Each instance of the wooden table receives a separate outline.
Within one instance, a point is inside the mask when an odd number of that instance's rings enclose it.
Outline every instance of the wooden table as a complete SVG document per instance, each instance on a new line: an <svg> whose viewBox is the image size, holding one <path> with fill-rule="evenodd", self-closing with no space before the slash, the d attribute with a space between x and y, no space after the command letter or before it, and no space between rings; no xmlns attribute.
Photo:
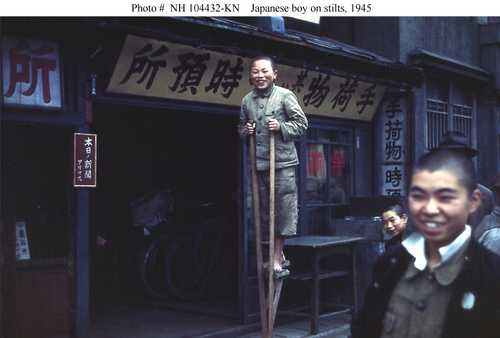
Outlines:
<svg viewBox="0 0 500 338"><path fill-rule="evenodd" d="M345 311L336 311L320 315L320 280L331 278L337 278L351 275L352 279L353 295L354 300L353 309L355 314L358 309L358 294L356 281L357 279L357 272L355 247L357 243L365 240L365 237L333 236L302 236L291 238L286 240L285 247L301 249L301 254L307 255L310 260L311 270L305 274L291 274L289 278L302 281L309 280L312 282L310 301L310 312L307 316L311 319L310 328L311 334L317 334L319 327L319 318L323 316L330 316ZM341 247L348 248L352 258L352 271L343 270L327 271L320 271L320 260L325 257L333 255Z"/></svg>

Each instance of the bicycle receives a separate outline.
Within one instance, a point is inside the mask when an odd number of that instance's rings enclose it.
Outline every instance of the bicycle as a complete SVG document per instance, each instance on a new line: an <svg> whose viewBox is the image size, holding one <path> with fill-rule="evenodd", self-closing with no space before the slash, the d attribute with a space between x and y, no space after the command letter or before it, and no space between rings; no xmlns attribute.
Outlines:
<svg viewBox="0 0 500 338"><path fill-rule="evenodd" d="M196 215L192 217L173 217L161 212L152 212L156 217L149 217L156 220L145 227L145 233L149 233L151 237L140 262L141 280L147 294L152 297L162 299L169 299L174 298L185 301L192 301L202 299L210 284L211 278L221 255L221 245L223 238L222 228L226 221L220 214L213 214L213 210L217 208L214 203L202 203L195 207L190 207L181 214L186 215ZM173 212L173 208L162 206L161 210L169 210ZM162 200L173 202L170 197ZM162 203L155 203L159 206ZM155 207L149 210L154 211Z"/></svg>

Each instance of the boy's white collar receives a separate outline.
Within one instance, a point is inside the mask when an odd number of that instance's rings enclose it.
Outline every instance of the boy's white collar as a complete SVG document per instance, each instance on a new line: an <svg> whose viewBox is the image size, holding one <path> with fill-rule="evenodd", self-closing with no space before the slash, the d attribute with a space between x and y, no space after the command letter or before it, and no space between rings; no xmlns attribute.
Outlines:
<svg viewBox="0 0 500 338"><path fill-rule="evenodd" d="M402 244L406 249L415 259L414 265L418 270L422 271L426 268L427 264L427 258L425 252L425 239L419 232L415 232L403 241ZM445 262L449 259L468 241L471 236L471 228L469 225L465 225L465 228L462 233L458 236L449 244L438 249L441 257L441 264Z"/></svg>

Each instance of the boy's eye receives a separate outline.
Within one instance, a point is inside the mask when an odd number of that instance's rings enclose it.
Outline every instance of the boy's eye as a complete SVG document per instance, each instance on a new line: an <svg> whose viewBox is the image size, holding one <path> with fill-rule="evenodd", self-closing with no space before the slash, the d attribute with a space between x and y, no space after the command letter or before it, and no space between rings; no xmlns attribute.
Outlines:
<svg viewBox="0 0 500 338"><path fill-rule="evenodd" d="M411 199L416 200L421 200L425 198L425 196L423 194L419 193L411 193L410 196Z"/></svg>
<svg viewBox="0 0 500 338"><path fill-rule="evenodd" d="M439 197L439 201L440 200L444 202L447 202L452 201L455 197L456 196L448 195L443 195Z"/></svg>

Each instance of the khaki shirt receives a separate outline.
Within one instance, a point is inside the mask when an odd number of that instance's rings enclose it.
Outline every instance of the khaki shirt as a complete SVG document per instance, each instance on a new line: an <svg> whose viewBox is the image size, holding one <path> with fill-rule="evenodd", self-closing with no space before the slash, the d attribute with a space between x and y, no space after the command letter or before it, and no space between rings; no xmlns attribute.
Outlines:
<svg viewBox="0 0 500 338"><path fill-rule="evenodd" d="M381 338L440 338L452 289L448 286L456 279L462 268L465 260L465 254L470 238L449 260L438 266L432 272L427 268L423 271L418 270L414 265L413 259L403 276L396 286L389 302L383 325Z"/></svg>
<svg viewBox="0 0 500 338"><path fill-rule="evenodd" d="M293 92L285 88L274 85L267 91L262 94L254 90L246 95L242 101L240 116L239 131L241 137L246 137L244 130L244 125L251 120L256 123L256 146L257 170L269 170L269 132L267 124L269 119L273 118L277 119L280 125L280 129L276 135L275 139L276 153L276 168L283 168L298 165L298 158L295 146L294 141L304 134L308 126L308 121Z"/></svg>

